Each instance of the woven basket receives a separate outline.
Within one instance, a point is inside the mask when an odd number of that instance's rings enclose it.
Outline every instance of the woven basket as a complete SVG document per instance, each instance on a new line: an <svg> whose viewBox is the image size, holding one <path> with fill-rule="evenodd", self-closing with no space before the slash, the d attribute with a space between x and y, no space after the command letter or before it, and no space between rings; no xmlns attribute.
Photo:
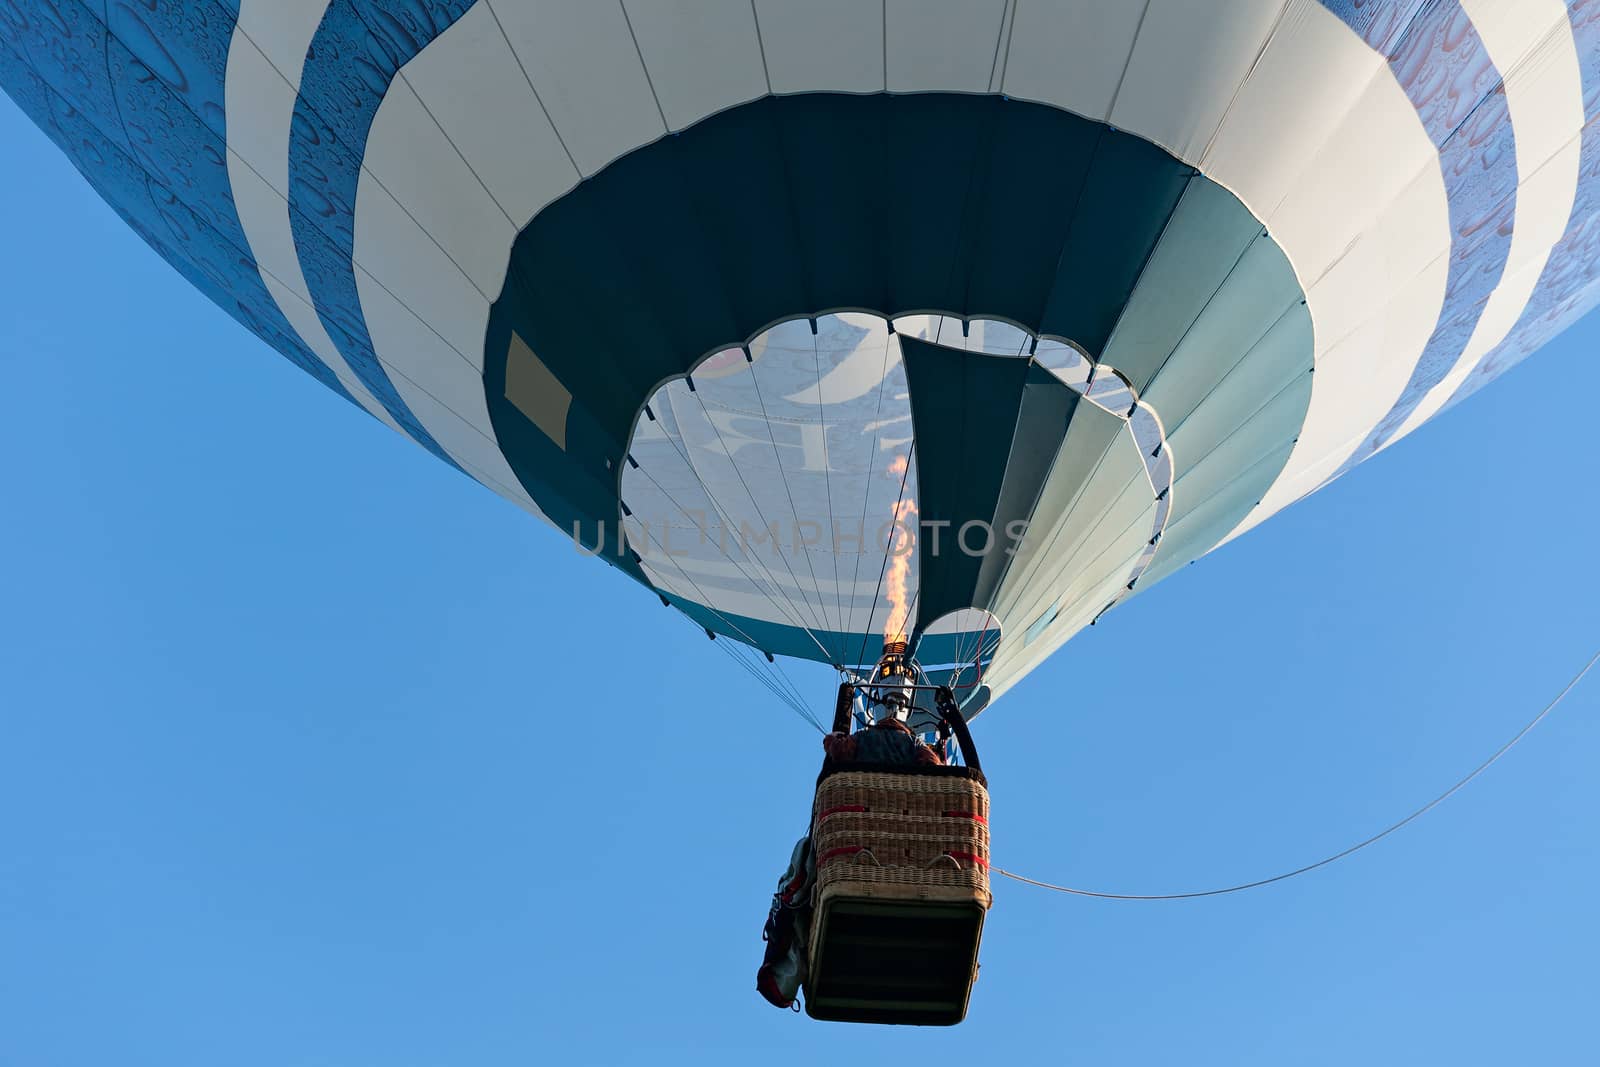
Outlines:
<svg viewBox="0 0 1600 1067"><path fill-rule="evenodd" d="M986 782L968 730L950 688L934 690L941 721L962 748L964 767L824 762L814 798L810 838L816 870L804 1008L811 1017L835 1021L951 1026L963 1020L977 972L982 929L990 903L988 801ZM855 692L853 682L841 684L834 732L848 733Z"/></svg>
<svg viewBox="0 0 1600 1067"><path fill-rule="evenodd" d="M987 909L991 902L988 872L989 851L988 794L981 780L961 774L915 772L837 771L821 779L813 805L812 837L817 873L815 904L820 906L836 896L849 896L968 903Z"/></svg>

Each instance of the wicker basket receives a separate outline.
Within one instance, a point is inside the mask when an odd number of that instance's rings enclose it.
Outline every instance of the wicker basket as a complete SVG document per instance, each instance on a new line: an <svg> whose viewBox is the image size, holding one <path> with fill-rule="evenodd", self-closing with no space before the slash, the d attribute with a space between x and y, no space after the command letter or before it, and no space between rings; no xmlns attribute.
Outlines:
<svg viewBox="0 0 1600 1067"><path fill-rule="evenodd" d="M823 775L814 798L812 829L816 874L805 1007L811 1017L839 1021L949 1026L963 1020L977 971L977 956L986 910L990 907L988 797L982 773L972 768L927 768L880 770L837 770Z"/></svg>
<svg viewBox="0 0 1600 1067"><path fill-rule="evenodd" d="M988 794L980 778L958 773L907 773L839 771L819 782L813 808L812 839L817 871L816 902L818 906L839 895L971 903L986 909L991 902L987 864L989 859Z"/></svg>

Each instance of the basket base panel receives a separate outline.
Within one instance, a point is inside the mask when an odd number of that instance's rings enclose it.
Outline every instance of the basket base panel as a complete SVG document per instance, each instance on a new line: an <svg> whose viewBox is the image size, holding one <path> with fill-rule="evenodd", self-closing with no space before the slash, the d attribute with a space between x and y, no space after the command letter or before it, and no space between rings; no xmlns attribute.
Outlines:
<svg viewBox="0 0 1600 1067"><path fill-rule="evenodd" d="M977 974L977 957L985 911L974 903L846 898L823 902L813 934L810 977L806 984L805 1008L812 1018L836 1021L928 1025L954 1025L965 1017L970 991Z"/></svg>

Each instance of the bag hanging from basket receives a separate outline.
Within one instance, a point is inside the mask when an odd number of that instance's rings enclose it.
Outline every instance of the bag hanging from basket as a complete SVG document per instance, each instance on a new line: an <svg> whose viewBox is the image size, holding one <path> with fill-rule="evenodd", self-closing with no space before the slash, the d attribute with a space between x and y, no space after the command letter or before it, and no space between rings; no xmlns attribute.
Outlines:
<svg viewBox="0 0 1600 1067"><path fill-rule="evenodd" d="M810 837L805 835L795 844L788 867L779 881L763 932L766 949L757 977L757 991L779 1009L792 1007L807 976L806 957L810 932L811 899L815 873Z"/></svg>

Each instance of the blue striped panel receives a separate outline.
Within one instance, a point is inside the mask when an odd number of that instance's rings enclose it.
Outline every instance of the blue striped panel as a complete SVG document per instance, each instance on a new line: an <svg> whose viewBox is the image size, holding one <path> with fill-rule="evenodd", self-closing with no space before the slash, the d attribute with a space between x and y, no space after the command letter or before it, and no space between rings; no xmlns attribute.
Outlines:
<svg viewBox="0 0 1600 1067"><path fill-rule="evenodd" d="M40 128L50 135L118 215L201 292L328 388L350 400L335 376L298 338L263 285L238 221L227 179L222 85L234 13L218 5L112 5L109 33L102 4L71 0L9 0L0 15L0 84Z"/></svg>
<svg viewBox="0 0 1600 1067"><path fill-rule="evenodd" d="M1390 69L1411 101L1439 154L1447 198L1452 240L1444 301L1437 323L1402 394L1375 429L1332 477L1337 477L1377 451L1398 431L1430 390L1440 383L1457 363L1505 269L1511 243L1518 178L1514 137L1500 76L1470 20L1455 0L1323 0L1324 5L1388 58Z"/></svg>
<svg viewBox="0 0 1600 1067"><path fill-rule="evenodd" d="M407 408L378 359L362 313L353 263L355 204L367 138L382 100L400 69L471 7L474 0L336 0L329 6L308 50L292 125L289 159L291 226L315 309L353 370L408 434L444 461L455 464Z"/></svg>
<svg viewBox="0 0 1600 1067"><path fill-rule="evenodd" d="M1458 403L1531 354L1600 302L1600 197L1600 125L1595 121L1600 115L1600 4L1578 0L1568 0L1567 7L1580 67L1585 108L1585 124L1581 136L1578 187L1565 233L1550 253L1533 294L1507 337L1483 358L1450 398L1446 407Z"/></svg>

